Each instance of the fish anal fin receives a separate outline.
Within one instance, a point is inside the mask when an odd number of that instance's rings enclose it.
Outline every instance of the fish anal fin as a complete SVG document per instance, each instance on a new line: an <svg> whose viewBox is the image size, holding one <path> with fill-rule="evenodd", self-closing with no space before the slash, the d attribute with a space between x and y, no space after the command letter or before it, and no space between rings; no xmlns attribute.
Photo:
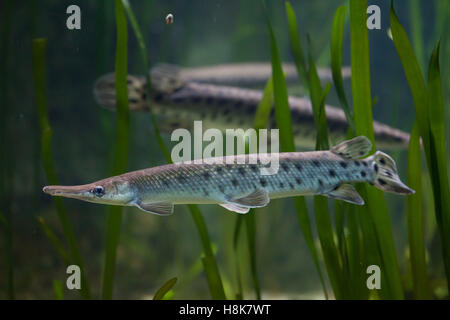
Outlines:
<svg viewBox="0 0 450 320"><path fill-rule="evenodd" d="M337 145L331 148L330 151L344 158L349 159L357 159L361 158L365 156L371 151L372 145L369 139L364 136L359 136L349 140L344 141Z"/></svg>
<svg viewBox="0 0 450 320"><path fill-rule="evenodd" d="M352 185L348 184L343 184L339 186L339 187L332 191L325 194L324 195L328 197L336 199L341 200L354 204L360 205L364 205L364 201Z"/></svg>
<svg viewBox="0 0 450 320"><path fill-rule="evenodd" d="M158 215L165 216L173 214L174 206L172 203L166 202L155 202L147 203L139 202L135 204L138 208L146 212Z"/></svg>
<svg viewBox="0 0 450 320"><path fill-rule="evenodd" d="M245 214L249 212L250 208L248 207L246 207L240 206L234 203L223 203L218 205L222 206L228 210L242 214Z"/></svg>
<svg viewBox="0 0 450 320"><path fill-rule="evenodd" d="M263 207L267 205L270 201L269 197L268 192L262 189L258 189L244 197L234 198L230 201L232 202L239 205L252 208L257 207Z"/></svg>

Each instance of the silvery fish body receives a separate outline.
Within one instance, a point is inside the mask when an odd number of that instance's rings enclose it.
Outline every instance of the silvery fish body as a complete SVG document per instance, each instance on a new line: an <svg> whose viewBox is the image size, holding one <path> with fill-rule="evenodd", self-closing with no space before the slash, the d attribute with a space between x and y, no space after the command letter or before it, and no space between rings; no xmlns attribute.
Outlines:
<svg viewBox="0 0 450 320"><path fill-rule="evenodd" d="M359 159L367 154L371 148L370 141L364 137L357 137L339 144L328 151L300 152L292 153L237 155L161 166L132 172L98 181L87 185L77 186L52 186L44 187L44 192L57 196L64 196L99 203L135 206L150 213L165 215L172 213L174 204L218 204L232 211L246 213L252 208L265 207L271 199L303 195L322 195L361 205L365 203L350 183L355 182L367 182L385 191L403 194L415 192L402 183L397 174L397 170L394 160L380 151L365 159ZM267 168L267 164L276 159L279 168L269 175L261 173L263 168Z"/></svg>
<svg viewBox="0 0 450 320"><path fill-rule="evenodd" d="M192 129L194 120L202 120L204 129L216 128L224 131L229 128L238 128L247 129L253 127L255 114L263 92L256 90L186 81L177 70L166 66L160 68L154 67L152 74L152 92L151 101L152 111L163 118L159 125L162 132L170 132L178 128ZM296 97L289 97L294 138L296 146L305 149L315 149L316 131L311 103L308 99ZM409 134L376 121L373 121L376 145L387 150L408 148ZM344 112L340 109L327 105L325 107L331 142L335 144L344 140L348 131L348 124ZM147 110L145 78L128 75L128 86L129 106L130 110ZM94 94L98 103L103 106L111 109L115 108L115 76L111 74L100 78L94 86ZM269 122L269 128L276 128L274 112L273 107Z"/></svg>

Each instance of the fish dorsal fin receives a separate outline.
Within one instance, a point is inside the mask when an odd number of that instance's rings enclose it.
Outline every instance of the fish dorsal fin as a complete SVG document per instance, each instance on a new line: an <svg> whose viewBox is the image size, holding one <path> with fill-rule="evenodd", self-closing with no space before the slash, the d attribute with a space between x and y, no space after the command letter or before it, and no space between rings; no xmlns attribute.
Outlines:
<svg viewBox="0 0 450 320"><path fill-rule="evenodd" d="M371 149L372 145L369 139L364 136L359 136L350 140L344 141L337 145L332 147L330 151L344 158L349 159L358 159L363 157L367 155Z"/></svg>
<svg viewBox="0 0 450 320"><path fill-rule="evenodd" d="M168 64L159 64L150 70L151 76L151 80L152 88L162 93L171 93L182 87L186 84L185 80L181 77L180 73L180 69L176 66Z"/></svg>
<svg viewBox="0 0 450 320"><path fill-rule="evenodd" d="M364 201L352 185L348 184L343 184L339 186L339 187L332 191L325 194L324 195L328 197L336 199L345 201L351 203L360 205L364 205Z"/></svg>
<svg viewBox="0 0 450 320"><path fill-rule="evenodd" d="M249 212L250 208L248 207L244 207L237 205L233 203L224 203L219 205L227 209L228 210L242 214L245 214Z"/></svg>
<svg viewBox="0 0 450 320"><path fill-rule="evenodd" d="M146 212L158 215L165 216L173 214L174 206L172 203L166 202L161 202L145 203L139 202L135 204L138 208Z"/></svg>

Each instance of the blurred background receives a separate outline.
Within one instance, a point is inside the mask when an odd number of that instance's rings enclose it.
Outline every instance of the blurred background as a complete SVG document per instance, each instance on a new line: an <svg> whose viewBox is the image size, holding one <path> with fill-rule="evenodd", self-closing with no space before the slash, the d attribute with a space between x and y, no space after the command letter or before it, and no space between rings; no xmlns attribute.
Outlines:
<svg viewBox="0 0 450 320"><path fill-rule="evenodd" d="M114 70L115 36L114 1L71 0L13 1L0 1L0 99L2 135L1 146L1 195L0 212L10 212L12 219L12 249L15 297L23 299L53 299L53 280L66 281L66 266L37 223L36 217L42 217L59 237L62 233L51 197L42 193L42 187L47 184L40 157L40 133L33 93L31 53L32 38L47 37L47 100L53 135L53 157L61 184L76 185L103 179L111 172L115 127L115 114L101 108L95 103L92 92L93 83L99 76ZM270 61L269 40L262 2L258 0L145 0L131 0L131 5L142 30L152 64L163 62L192 67L237 62ZM207 283L201 265L201 246L191 218L185 206L177 206L174 215L166 218L146 214L133 208L125 208L118 252L114 297L129 299L150 297L169 277L178 277L174 298L209 298ZM260 283L264 298L323 298L320 282L299 226L292 199L274 201L266 208L257 210L257 236L256 249ZM374 100L374 119L410 132L415 117L411 94L394 44L388 37L390 1L370 1L381 7L381 30L369 30L372 96ZM434 44L441 37L442 74L445 102L450 101L450 67L445 62L450 54L449 22L450 8L446 0L418 1L397 1L395 10L412 40L419 32L423 41L416 52L424 72ZM99 295L104 250L107 207L67 199L66 206L84 257L87 274L95 296ZM303 40L309 34L314 57L319 67L329 67L329 44L334 12L347 1L292 1ZM215 248L226 291L231 292L236 285L232 239L236 215L218 206L202 205L200 209L204 215ZM131 138L128 170L135 170L165 163L154 136L150 118L147 113L130 113ZM400 267L405 283L409 281L405 198L387 195ZM272 22L283 61L291 61L284 1L266 0L267 9ZM436 262L429 276L437 281L443 276L442 261L432 260L440 251L436 238L434 215L429 213L426 217L425 236L430 255L430 264ZM129 27L129 73L142 75L146 73L133 32ZM0 299L7 298L7 276L5 228L0 224ZM251 286L247 251L245 245L239 254L246 298L255 298ZM67 30L66 25L66 7L76 3L81 9L81 30ZM390 153L396 158L400 176L405 178L407 152ZM343 65L350 65L348 24L345 31ZM333 88L326 104L339 105ZM174 14L174 24L167 26L164 19L168 13ZM65 290L67 298L79 298L78 293ZM348 80L346 86L349 97L352 90ZM289 88L295 94L299 84ZM425 178L424 189L430 183ZM432 203L426 201L425 206L432 207ZM450 118L446 108L446 120Z"/></svg>

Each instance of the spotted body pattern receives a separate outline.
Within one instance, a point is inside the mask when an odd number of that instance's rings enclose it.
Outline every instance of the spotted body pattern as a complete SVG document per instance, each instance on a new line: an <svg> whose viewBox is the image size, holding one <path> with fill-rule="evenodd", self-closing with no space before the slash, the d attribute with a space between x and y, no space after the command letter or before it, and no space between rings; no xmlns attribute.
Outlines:
<svg viewBox="0 0 450 320"><path fill-rule="evenodd" d="M250 208L265 207L271 199L302 195L322 195L361 205L365 203L349 182L368 182L385 191L403 194L408 194L414 192L400 181L394 161L387 155L379 151L365 159L359 159L367 154L372 146L366 137L358 137L340 144L327 151L321 151L297 153L282 153L278 155L279 165L278 171L271 175L262 175L260 170L270 155L239 155L216 159L207 163L198 161L168 165L136 171L99 181L88 185L68 187L60 186L45 187L43 192L94 202L124 205L134 205L147 212L163 215L173 213L173 204L218 204L232 211L246 214Z"/></svg>

